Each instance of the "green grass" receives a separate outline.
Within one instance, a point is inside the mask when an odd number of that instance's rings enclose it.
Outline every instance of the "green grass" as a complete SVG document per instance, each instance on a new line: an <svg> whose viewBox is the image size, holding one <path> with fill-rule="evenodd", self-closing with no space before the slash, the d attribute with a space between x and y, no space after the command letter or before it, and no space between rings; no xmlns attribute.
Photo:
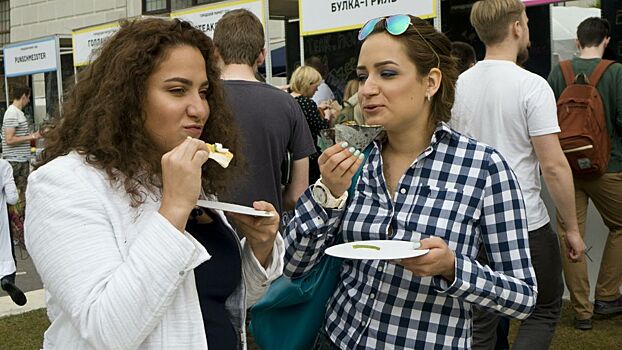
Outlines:
<svg viewBox="0 0 622 350"><path fill-rule="evenodd" d="M622 349L622 314L606 319L595 317L593 331L583 331L575 330L573 326L573 314L569 304L565 303L563 309L561 322L557 328L554 340L550 349L555 350L610 349ZM18 315L0 318L0 345L1 349L24 350L41 349L43 334L49 325L46 314L45 309L41 309ZM513 321L511 327L510 336L512 340L516 333L518 322Z"/></svg>
<svg viewBox="0 0 622 350"><path fill-rule="evenodd" d="M45 309L39 309L22 314L0 318L0 348L9 350L26 350L41 349L43 340L43 334L49 325Z"/></svg>
<svg viewBox="0 0 622 350"><path fill-rule="evenodd" d="M564 302L560 324L557 326L555 336L550 348L552 350L579 350L588 349L617 350L622 349L622 315L617 315L613 317L605 318L596 314L593 319L593 329L589 331L582 331L574 328L574 314L569 302ZM511 321L510 338L512 340L517 331L518 321Z"/></svg>

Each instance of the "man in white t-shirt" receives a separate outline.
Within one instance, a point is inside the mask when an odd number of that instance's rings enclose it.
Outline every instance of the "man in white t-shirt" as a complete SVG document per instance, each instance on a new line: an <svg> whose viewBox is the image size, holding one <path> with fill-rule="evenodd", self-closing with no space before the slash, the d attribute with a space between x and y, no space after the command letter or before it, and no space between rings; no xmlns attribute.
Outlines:
<svg viewBox="0 0 622 350"><path fill-rule="evenodd" d="M580 259L586 247L580 236L575 213L575 203L571 170L561 149L557 134L560 130L557 120L556 103L553 93L545 79L523 69L516 64L516 58L529 46L529 32L524 4L519 0L487 0L475 2L471 14L471 22L486 47L485 59L460 75L457 85L455 104L452 113L452 127L461 132L491 145L501 152L517 175L524 197L528 218L530 252L538 283L537 303L533 314L522 322L513 349L548 349L560 316L561 299L563 291L559 242L556 234L551 226L545 205L541 198L540 170L567 230L568 256L574 260ZM476 308L474 312L473 337L473 349L494 349L498 316ZM489 256L496 252L485 252Z"/></svg>

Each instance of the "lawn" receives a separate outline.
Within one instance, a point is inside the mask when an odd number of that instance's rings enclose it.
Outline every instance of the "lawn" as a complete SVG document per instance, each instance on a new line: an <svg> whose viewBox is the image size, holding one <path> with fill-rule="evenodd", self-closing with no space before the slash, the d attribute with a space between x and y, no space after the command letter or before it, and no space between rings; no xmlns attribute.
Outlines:
<svg viewBox="0 0 622 350"><path fill-rule="evenodd" d="M561 322L557 329L551 350L580 350L584 349L615 350L622 349L622 315L607 319L595 319L593 331L581 331L573 329L573 316L569 305L565 302ZM42 343L43 333L49 324L45 311L41 309L19 315L11 316L0 319L0 348L14 350L25 350L40 349ZM511 337L515 334L517 323L513 321L511 331Z"/></svg>

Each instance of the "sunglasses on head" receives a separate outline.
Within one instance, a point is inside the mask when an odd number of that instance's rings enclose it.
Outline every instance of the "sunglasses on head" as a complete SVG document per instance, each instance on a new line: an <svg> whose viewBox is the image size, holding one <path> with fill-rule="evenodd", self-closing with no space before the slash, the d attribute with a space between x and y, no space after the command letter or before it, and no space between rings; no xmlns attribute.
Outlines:
<svg viewBox="0 0 622 350"><path fill-rule="evenodd" d="M386 17L375 18L370 20L359 30L358 37L358 41L363 41L371 34L378 23L384 20L385 25L385 29L390 35L398 36L405 33L411 25L424 42L427 45L437 58L437 69L440 65L440 58L433 48L423 36L412 22L410 16L405 14L399 14Z"/></svg>

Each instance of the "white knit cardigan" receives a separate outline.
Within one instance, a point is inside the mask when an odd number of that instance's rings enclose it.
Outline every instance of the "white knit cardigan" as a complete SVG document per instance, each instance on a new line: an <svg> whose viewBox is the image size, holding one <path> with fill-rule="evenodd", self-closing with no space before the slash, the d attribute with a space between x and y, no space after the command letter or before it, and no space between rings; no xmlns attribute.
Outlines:
<svg viewBox="0 0 622 350"><path fill-rule="evenodd" d="M45 335L43 349L207 349L206 337L192 269L210 258L209 252L188 233L182 234L157 212L160 205L158 196L151 196L138 208L131 208L129 195L121 188L112 187L105 173L85 163L84 158L74 152L50 162L32 173L28 181L25 232L27 247L46 289L46 301L51 324ZM244 311L265 292L270 282L282 273L284 249L281 237L277 234L270 267L263 269L248 246L241 242L243 281L233 304L243 315L232 315L244 339Z"/></svg>

